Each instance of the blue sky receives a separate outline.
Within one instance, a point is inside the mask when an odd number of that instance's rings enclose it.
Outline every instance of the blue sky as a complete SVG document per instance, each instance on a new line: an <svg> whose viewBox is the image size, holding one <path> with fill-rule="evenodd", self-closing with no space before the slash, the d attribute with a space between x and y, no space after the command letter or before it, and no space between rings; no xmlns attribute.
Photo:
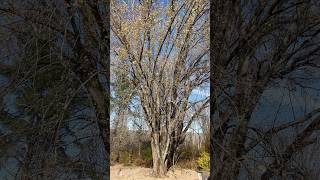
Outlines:
<svg viewBox="0 0 320 180"><path fill-rule="evenodd" d="M210 96L210 91L209 87L205 87L207 88L197 88L193 90L191 95L189 99L191 101L197 101L202 99L206 99L205 98Z"/></svg>

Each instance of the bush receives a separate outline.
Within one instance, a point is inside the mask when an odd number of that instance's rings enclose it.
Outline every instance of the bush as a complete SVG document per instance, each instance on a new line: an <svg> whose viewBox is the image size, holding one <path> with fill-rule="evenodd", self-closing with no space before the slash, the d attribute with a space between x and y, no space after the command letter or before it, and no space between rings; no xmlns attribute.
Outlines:
<svg viewBox="0 0 320 180"><path fill-rule="evenodd" d="M130 153L126 151L122 153L119 160L119 163L126 165L130 165L131 163L131 157L132 157Z"/></svg>
<svg viewBox="0 0 320 180"><path fill-rule="evenodd" d="M182 154L180 154L180 158L178 159L182 160L186 160L191 161L196 159L199 155L199 153L196 147L193 146L188 144L189 145L184 145L182 146L180 151L178 151Z"/></svg>
<svg viewBox="0 0 320 180"><path fill-rule="evenodd" d="M197 161L198 166L202 168L203 170L208 171L210 170L210 157L209 153L202 151L204 152L201 152L200 156Z"/></svg>
<svg viewBox="0 0 320 180"><path fill-rule="evenodd" d="M152 151L150 143L145 143L144 145L143 143L142 150L142 156L144 160L148 161L152 161Z"/></svg>
<svg viewBox="0 0 320 180"><path fill-rule="evenodd" d="M152 152L151 147L149 142L142 144L141 153L140 162L138 161L140 163L139 165L146 167L152 167L152 160L153 162L152 156Z"/></svg>

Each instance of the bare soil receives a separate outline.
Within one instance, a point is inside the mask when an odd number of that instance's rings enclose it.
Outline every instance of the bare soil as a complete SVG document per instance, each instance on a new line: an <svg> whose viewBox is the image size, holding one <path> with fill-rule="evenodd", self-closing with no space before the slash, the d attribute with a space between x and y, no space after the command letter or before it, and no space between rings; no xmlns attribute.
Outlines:
<svg viewBox="0 0 320 180"><path fill-rule="evenodd" d="M139 167L131 166L115 165L110 167L111 175L111 180L198 180L198 176L196 171L192 170L176 168L173 169L168 172L166 177L161 178L157 178L152 175L152 169L148 168Z"/></svg>

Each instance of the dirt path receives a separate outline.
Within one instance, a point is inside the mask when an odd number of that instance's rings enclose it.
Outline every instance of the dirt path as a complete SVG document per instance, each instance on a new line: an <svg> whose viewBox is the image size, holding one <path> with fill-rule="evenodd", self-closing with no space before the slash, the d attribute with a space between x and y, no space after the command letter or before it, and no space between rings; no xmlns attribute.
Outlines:
<svg viewBox="0 0 320 180"><path fill-rule="evenodd" d="M191 170L183 169L176 169L173 171L168 172L167 177L163 178L157 178L153 177L151 173L153 171L149 168L137 167L130 167L119 165L115 165L110 167L111 173L111 180L198 180L198 176L196 172Z"/></svg>

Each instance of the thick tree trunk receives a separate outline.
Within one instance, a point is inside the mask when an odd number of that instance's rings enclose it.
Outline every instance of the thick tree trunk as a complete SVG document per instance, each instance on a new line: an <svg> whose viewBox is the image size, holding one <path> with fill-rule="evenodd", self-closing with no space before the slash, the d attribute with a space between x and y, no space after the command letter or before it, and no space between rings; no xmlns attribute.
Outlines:
<svg viewBox="0 0 320 180"><path fill-rule="evenodd" d="M171 147L169 151L166 160L167 158L167 169L168 169L174 165L175 164L175 160L176 148L173 148L176 146L171 146Z"/></svg>
<svg viewBox="0 0 320 180"><path fill-rule="evenodd" d="M224 161L222 165L221 163L221 170L212 176L212 179L221 179L230 180L237 179L239 174L239 166L235 161L230 159L231 160Z"/></svg>
<svg viewBox="0 0 320 180"><path fill-rule="evenodd" d="M91 84L91 85L88 89L94 105L95 110L98 123L98 125L100 132L99 132L104 144L105 149L106 153L106 158L109 163L110 143L109 139L110 135L109 128L109 123L108 106L106 103L107 101L102 89L98 84L97 80L93 80L97 82Z"/></svg>
<svg viewBox="0 0 320 180"><path fill-rule="evenodd" d="M101 34L101 37L92 39L100 41L103 40L99 49L100 57L91 51L88 50L87 44L83 44L80 40L80 32L87 29L80 29L83 28L77 22L76 18L77 14L75 13L78 7L75 7L71 0L66 0L66 5L67 11L70 17L71 26L74 32L74 37L75 42L73 50L76 56L76 57L72 63L72 67L71 68L76 75L80 78L82 82L86 82L86 89L88 90L91 101L94 106L95 113L99 130L99 135L103 142L105 153L105 158L109 166L110 160L110 139L109 102L109 97L110 89L105 89L101 83L99 79L98 74L94 75L93 73L99 71L97 67L99 63L99 65L105 66L109 65L110 60L108 56L109 52L108 48L110 39L109 34L105 25L104 22L108 22L109 16L105 16L103 20L102 16L99 12L99 4L97 0L93 1L90 5L93 11L92 12ZM104 68L105 72L103 73L106 77L106 84L110 84L110 79L107 77L111 74L109 68ZM107 4L100 4L100 10L105 11L109 6L109 1L106 1ZM84 20L83 26L91 27L85 23L89 23ZM107 169L106 175L110 173L109 168L105 168ZM90 40L93 38L89 36L84 38Z"/></svg>
<svg viewBox="0 0 320 180"><path fill-rule="evenodd" d="M165 162L165 157L162 156L163 154L161 150L161 148L159 142L159 135L155 134L153 134L151 142L152 153L153 163L153 173L158 177L162 177L166 174L167 170L168 170L166 160Z"/></svg>
<svg viewBox="0 0 320 180"><path fill-rule="evenodd" d="M159 177L161 177L165 175L169 169L169 168L173 166L175 162L175 156L177 152L178 147L181 143L183 141L177 140L179 141L172 140L174 139L169 139L170 142L162 142L162 144L166 144L169 143L169 145L168 149L166 149L162 146L160 145L159 138L159 134L154 133L152 136L151 146L152 150L153 166L153 170L155 175Z"/></svg>

